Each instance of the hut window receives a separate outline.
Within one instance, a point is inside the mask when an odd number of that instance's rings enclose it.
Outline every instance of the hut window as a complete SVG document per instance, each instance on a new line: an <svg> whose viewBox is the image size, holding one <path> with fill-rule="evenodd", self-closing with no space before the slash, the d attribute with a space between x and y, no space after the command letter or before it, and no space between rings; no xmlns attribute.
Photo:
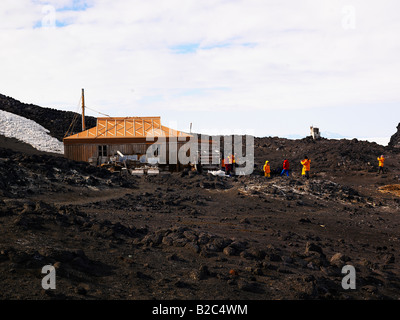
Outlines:
<svg viewBox="0 0 400 320"><path fill-rule="evenodd" d="M99 145L98 148L98 155L101 157L106 157L107 155L107 146L105 145Z"/></svg>

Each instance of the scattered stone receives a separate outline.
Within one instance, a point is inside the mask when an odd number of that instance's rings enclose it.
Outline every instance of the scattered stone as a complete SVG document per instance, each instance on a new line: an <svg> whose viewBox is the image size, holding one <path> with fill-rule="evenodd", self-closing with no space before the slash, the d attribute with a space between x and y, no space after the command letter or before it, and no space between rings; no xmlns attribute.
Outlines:
<svg viewBox="0 0 400 320"><path fill-rule="evenodd" d="M244 224L250 224L250 220L247 218L245 218L239 221L241 222L239 223Z"/></svg>
<svg viewBox="0 0 400 320"><path fill-rule="evenodd" d="M361 286L361 290L371 294L376 294L378 291L377 287L376 287L372 285L366 285L362 287Z"/></svg>
<svg viewBox="0 0 400 320"><path fill-rule="evenodd" d="M87 294L89 290L89 286L85 284L81 284L79 285L74 289L75 293L79 294L80 295L87 295Z"/></svg>
<svg viewBox="0 0 400 320"><path fill-rule="evenodd" d="M263 293L264 291L260 285L258 283L254 282L248 282L242 279L239 279L237 283L238 287L239 290L248 291L248 292L257 293Z"/></svg>
<svg viewBox="0 0 400 320"><path fill-rule="evenodd" d="M308 254L312 252L316 252L322 255L324 255L322 248L317 245L316 245L313 243L308 242L306 243L305 254Z"/></svg>
<svg viewBox="0 0 400 320"><path fill-rule="evenodd" d="M336 253L331 257L330 262L333 265L340 266L345 264L346 262L350 261L350 258L346 256L341 253Z"/></svg>
<svg viewBox="0 0 400 320"><path fill-rule="evenodd" d="M280 262L282 261L282 257L280 255L273 253L269 253L267 254L266 254L265 258L272 262Z"/></svg>
<svg viewBox="0 0 400 320"><path fill-rule="evenodd" d="M183 288L190 289L191 287L192 286L188 283L181 280L177 280L174 284L175 287L179 288Z"/></svg>
<svg viewBox="0 0 400 320"><path fill-rule="evenodd" d="M190 273L189 277L194 280L198 281L199 280L203 280L210 276L210 273L207 266L202 266L197 270L192 270Z"/></svg>
<svg viewBox="0 0 400 320"><path fill-rule="evenodd" d="M383 260L385 265L390 264L396 263L395 262L395 256L392 254L387 254L383 256Z"/></svg>
<svg viewBox="0 0 400 320"><path fill-rule="evenodd" d="M238 276L238 271L234 269L231 269L229 272L230 275L233 276Z"/></svg>
<svg viewBox="0 0 400 320"><path fill-rule="evenodd" d="M171 254L167 256L167 260L172 261L182 261L182 260L177 254L173 253L174 254Z"/></svg>
<svg viewBox="0 0 400 320"><path fill-rule="evenodd" d="M196 244L192 242L188 242L190 243L186 243L185 248L186 248L194 253L199 253L200 251L200 247Z"/></svg>
<svg viewBox="0 0 400 320"><path fill-rule="evenodd" d="M234 247L230 246L227 247L226 246L223 250L223 253L228 256L232 256L236 254L236 251Z"/></svg>

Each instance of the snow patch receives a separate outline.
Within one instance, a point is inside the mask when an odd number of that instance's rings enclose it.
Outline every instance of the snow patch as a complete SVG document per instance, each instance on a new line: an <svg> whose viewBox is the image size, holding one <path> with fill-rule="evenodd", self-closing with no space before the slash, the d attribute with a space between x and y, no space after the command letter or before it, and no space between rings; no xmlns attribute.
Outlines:
<svg viewBox="0 0 400 320"><path fill-rule="evenodd" d="M49 130L43 127L34 121L21 116L16 115L12 113L0 110L0 135L3 135L9 138L14 138L31 145L38 150L47 152L64 154L64 147L62 142L55 138L49 135Z"/></svg>

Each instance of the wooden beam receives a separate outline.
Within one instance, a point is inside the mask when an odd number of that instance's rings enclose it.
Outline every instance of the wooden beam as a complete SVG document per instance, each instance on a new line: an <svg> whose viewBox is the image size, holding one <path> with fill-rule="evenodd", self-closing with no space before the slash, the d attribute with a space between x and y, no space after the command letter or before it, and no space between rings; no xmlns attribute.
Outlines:
<svg viewBox="0 0 400 320"><path fill-rule="evenodd" d="M82 89L82 132L86 130L85 127L85 106L84 93L84 89Z"/></svg>

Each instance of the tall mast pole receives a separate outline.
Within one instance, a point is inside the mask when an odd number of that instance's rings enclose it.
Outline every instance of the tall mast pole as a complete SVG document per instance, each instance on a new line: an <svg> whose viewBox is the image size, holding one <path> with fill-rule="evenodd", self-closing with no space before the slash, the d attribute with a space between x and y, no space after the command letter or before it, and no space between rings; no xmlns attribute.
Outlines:
<svg viewBox="0 0 400 320"><path fill-rule="evenodd" d="M87 130L85 128L85 108L84 93L84 89L82 89L82 131L83 131Z"/></svg>

